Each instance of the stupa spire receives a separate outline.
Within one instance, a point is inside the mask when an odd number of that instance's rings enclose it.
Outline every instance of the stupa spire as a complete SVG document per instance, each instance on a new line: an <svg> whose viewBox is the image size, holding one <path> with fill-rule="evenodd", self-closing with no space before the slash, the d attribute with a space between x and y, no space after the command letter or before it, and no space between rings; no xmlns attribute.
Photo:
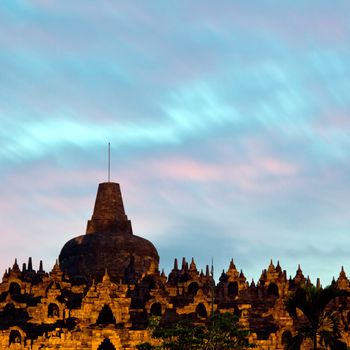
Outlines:
<svg viewBox="0 0 350 350"><path fill-rule="evenodd" d="M131 223L128 219L125 213L122 196L119 184L112 182L107 182L99 184L93 214L91 220L88 221L86 232L88 234L99 232L116 232L121 230L125 233L132 233Z"/></svg>
<svg viewBox="0 0 350 350"><path fill-rule="evenodd" d="M29 257L28 262L28 271L33 271L32 258L33 257Z"/></svg>

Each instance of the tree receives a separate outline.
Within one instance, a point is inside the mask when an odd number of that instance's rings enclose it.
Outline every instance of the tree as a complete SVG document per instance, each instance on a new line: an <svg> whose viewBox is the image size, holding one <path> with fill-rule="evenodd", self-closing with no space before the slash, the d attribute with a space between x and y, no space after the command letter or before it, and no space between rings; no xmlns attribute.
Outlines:
<svg viewBox="0 0 350 350"><path fill-rule="evenodd" d="M237 316L230 313L226 313L222 314L217 314L212 317L211 321L206 330L206 335L204 338L204 345L203 349L208 350L218 350L241 349L245 349L254 346L248 342L249 331L247 329L243 329L241 325L239 324Z"/></svg>
<svg viewBox="0 0 350 350"><path fill-rule="evenodd" d="M318 345L322 347L333 349L341 349L344 344L340 340L341 337L338 318L335 311L328 310L326 306L339 295L339 291L332 286L321 288L313 286L305 286L299 288L286 299L286 308L289 313L296 321L299 326L297 329L297 333L286 345L286 349L295 350L299 350L304 339L311 339L313 344L313 349L316 350ZM298 314L297 310L301 311L303 315Z"/></svg>
<svg viewBox="0 0 350 350"><path fill-rule="evenodd" d="M245 349L252 346L248 340L249 332L241 327L238 322L238 318L229 312L221 315L219 314L212 317L207 325L197 325L190 322L182 321L176 323L172 325L162 325L159 318L151 318L150 323L150 328L152 337L158 345L152 345L149 343L144 343L137 346L138 350L214 350Z"/></svg>

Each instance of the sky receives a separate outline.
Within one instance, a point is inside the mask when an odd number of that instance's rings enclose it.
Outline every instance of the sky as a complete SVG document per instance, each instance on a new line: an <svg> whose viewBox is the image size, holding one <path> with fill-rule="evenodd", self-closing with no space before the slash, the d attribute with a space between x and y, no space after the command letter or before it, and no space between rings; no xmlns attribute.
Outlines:
<svg viewBox="0 0 350 350"><path fill-rule="evenodd" d="M31 255L35 269L42 258L45 270L50 271L64 243L74 237L85 233L87 219L91 217L98 184L107 180L107 143L111 142L111 179L121 185L126 213L132 222L134 233L152 241L160 254L160 266L169 274L175 258L194 258L200 269L214 260L215 277L228 268L231 257L248 279L257 281L271 259L294 277L298 264L314 283L319 276L323 285L338 277L341 266L350 273L350 2L333 0L238 1L174 0L161 1L21 0L1 0L0 8L0 272L12 265L16 257L21 265Z"/></svg>

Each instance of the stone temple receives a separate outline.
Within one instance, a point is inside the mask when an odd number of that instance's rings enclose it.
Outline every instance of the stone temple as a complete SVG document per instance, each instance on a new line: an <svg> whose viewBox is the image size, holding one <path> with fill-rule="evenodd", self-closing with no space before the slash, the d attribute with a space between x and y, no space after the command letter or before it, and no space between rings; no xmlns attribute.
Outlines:
<svg viewBox="0 0 350 350"><path fill-rule="evenodd" d="M278 262L264 269L257 283L247 281L242 271L238 271L232 259L215 285L207 265L204 270L198 270L193 258L189 264L184 257L180 267L176 258L173 269L168 276L159 270L159 256L152 242L133 234L132 225L125 212L119 184L108 182L99 185L92 217L87 223L86 234L73 238L65 244L60 253L58 260L50 272L45 272L41 261L38 270L33 269L32 258L20 268L16 260L11 268L6 269L0 284L0 349L53 349L132 350L140 343L151 340L147 327L149 318L153 315L160 316L164 322L170 323L185 319L198 323L206 323L212 312L231 312L238 316L241 324L251 331L250 340L258 349L271 350L283 349L288 338L295 334L297 326L284 308L284 301L288 293L303 285L311 283L299 267L293 279L289 278ZM332 308L338 312L344 342L350 347L350 300L346 297L335 299ZM350 291L350 283L342 267L338 279L332 282L339 289ZM308 349L308 343L302 349Z"/></svg>

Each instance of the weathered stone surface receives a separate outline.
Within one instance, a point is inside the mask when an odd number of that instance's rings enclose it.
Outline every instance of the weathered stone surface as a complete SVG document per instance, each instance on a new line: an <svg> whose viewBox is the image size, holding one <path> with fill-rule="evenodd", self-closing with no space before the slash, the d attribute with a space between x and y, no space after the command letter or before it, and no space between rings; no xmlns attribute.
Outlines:
<svg viewBox="0 0 350 350"><path fill-rule="evenodd" d="M90 282L92 279L101 280L106 268L112 280L116 282L123 280L126 275L126 270L130 265L134 264L134 278L138 278L147 273L158 270L158 262L159 258L155 248L150 242L136 235L107 233L80 236L67 242L61 252L59 259L62 270L67 273L69 277L74 278L78 276L82 276Z"/></svg>
<svg viewBox="0 0 350 350"><path fill-rule="evenodd" d="M98 184L99 186L96 198L93 214L91 220L88 221L86 232L87 234L108 232L112 232L120 234L132 234L131 223L128 219L125 213L121 192L119 184L111 182Z"/></svg>

